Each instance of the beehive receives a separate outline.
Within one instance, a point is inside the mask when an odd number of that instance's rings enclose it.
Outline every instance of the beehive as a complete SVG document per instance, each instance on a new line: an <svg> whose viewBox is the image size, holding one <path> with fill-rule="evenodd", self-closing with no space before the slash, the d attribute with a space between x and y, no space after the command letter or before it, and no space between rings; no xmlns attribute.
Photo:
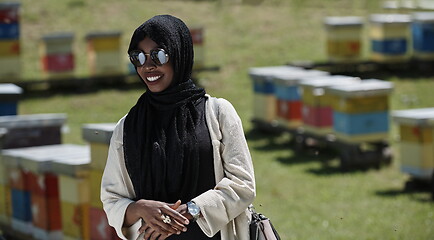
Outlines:
<svg viewBox="0 0 434 240"><path fill-rule="evenodd" d="M87 148L77 145L61 144L59 145L40 146L7 150L3 151L3 156L10 162L16 161L19 166L19 171L22 177L18 179L18 173L11 174L11 182L13 201L15 193L17 195L16 199L25 199L27 202L26 196L20 196L22 189L28 192L30 202L21 203L28 205L23 209L30 208L30 213L32 225L30 234L36 239L60 239L63 235L60 200L58 175L54 173L53 163L57 161L72 161L89 152L82 152ZM13 206L17 205L14 200ZM17 210L14 206L13 211Z"/></svg>
<svg viewBox="0 0 434 240"><path fill-rule="evenodd" d="M371 52L372 60L379 62L389 63L398 62L403 62L408 60L411 54L409 42L410 42L410 21L411 23L410 15L404 14L372 14L370 17L370 32Z"/></svg>
<svg viewBox="0 0 434 240"><path fill-rule="evenodd" d="M88 64L89 70L91 75L106 75L121 74L123 71L123 67L121 55L121 32L114 31L116 32L96 32L90 33L86 36L87 46L88 51L87 54Z"/></svg>
<svg viewBox="0 0 434 240"><path fill-rule="evenodd" d="M343 140L353 142L365 142L386 140L388 138L389 126L389 111L388 98L393 88L393 84L390 82L372 79L374 80L364 80L359 83L339 86L326 87L326 91L330 96L332 104L333 114L333 133Z"/></svg>
<svg viewBox="0 0 434 240"><path fill-rule="evenodd" d="M434 60L434 12L414 12L412 15L412 34L414 55L416 59L425 60Z"/></svg>
<svg viewBox="0 0 434 240"><path fill-rule="evenodd" d="M30 185L29 171L21 168L20 165L19 159L12 155L8 154L8 150L2 150L2 158L4 169L8 170L7 171L7 175L6 182L7 189L10 193L10 206L7 205L7 199L6 202L6 207L10 207L11 216L9 220L12 228L13 229L22 233L27 234L32 234L33 228L31 210Z"/></svg>
<svg viewBox="0 0 434 240"><path fill-rule="evenodd" d="M98 124L87 124L83 125L82 130L83 139L90 143L91 159L89 175L90 196L90 206L89 210L90 220L90 237L92 240L103 239L118 239L115 231L112 227L108 225L108 221L105 212L104 212L102 203L100 199L101 183L103 172L106 164L111 137L116 124L114 123L102 123Z"/></svg>
<svg viewBox="0 0 434 240"><path fill-rule="evenodd" d="M16 85L12 84L0 84L0 116L15 115L17 115L18 107L18 102L22 93L22 88L21 88Z"/></svg>
<svg viewBox="0 0 434 240"><path fill-rule="evenodd" d="M204 32L204 27L200 26L191 26L190 28L190 32L192 39L193 43L194 55L194 62L193 69L200 69L204 67L205 67L205 54L204 37L205 39Z"/></svg>
<svg viewBox="0 0 434 240"><path fill-rule="evenodd" d="M267 67L257 67L249 69L249 75L252 81L254 94L253 97L253 119L262 121L268 123L272 123L276 121L277 111L277 105L275 93L275 88L274 84L273 77L278 74L290 74L296 71L302 71L302 68L295 67L289 66L269 66Z"/></svg>
<svg viewBox="0 0 434 240"><path fill-rule="evenodd" d="M364 23L362 17L352 16L332 16L324 18L324 22L326 33L326 49L327 55L330 61L337 62L342 62L357 61L361 59L362 53L362 32Z"/></svg>
<svg viewBox="0 0 434 240"><path fill-rule="evenodd" d="M58 159L52 162L52 170L58 175L59 183L59 193L61 214L62 228L64 239L90 239L89 224L89 189L89 175L90 151L88 146L74 146L70 149L75 154L64 158Z"/></svg>
<svg viewBox="0 0 434 240"><path fill-rule="evenodd" d="M326 94L325 88L329 86L339 86L349 84L355 84L361 81L359 78L339 75L333 75L329 76L325 76L317 79L304 81L300 84L302 95L302 108L303 128L308 131L315 134L322 135L332 132L333 124L333 113L330 96Z"/></svg>
<svg viewBox="0 0 434 240"><path fill-rule="evenodd" d="M434 120L434 108L424 108L422 109L413 109L394 111L392 113L392 120L398 125L400 136L399 148L400 164L401 171L412 176L413 177L425 180L430 180L433 174L434 166L433 132Z"/></svg>
<svg viewBox="0 0 434 240"><path fill-rule="evenodd" d="M326 72L314 70L298 70L291 73L280 74L276 74L273 78L274 83L275 87L275 94L277 101L277 118L279 125L290 128L298 127L302 125L302 112L301 95L299 86L301 82L309 80L318 79L329 74Z"/></svg>
<svg viewBox="0 0 434 240"><path fill-rule="evenodd" d="M62 140L61 137L61 129L66 121L66 114L30 114L28 115L4 116L0 116L0 128L8 129L4 137L3 142L3 148L5 149L16 148L45 145L60 144Z"/></svg>
<svg viewBox="0 0 434 240"><path fill-rule="evenodd" d="M21 74L20 49L20 3L0 3L0 66L2 66L0 69L0 80L3 82L9 82L12 80L20 78Z"/></svg>
<svg viewBox="0 0 434 240"><path fill-rule="evenodd" d="M75 56L73 48L74 34L72 33L54 33L43 36L40 46L41 63L41 67L45 77L52 78L56 78L71 77L74 75L75 65Z"/></svg>

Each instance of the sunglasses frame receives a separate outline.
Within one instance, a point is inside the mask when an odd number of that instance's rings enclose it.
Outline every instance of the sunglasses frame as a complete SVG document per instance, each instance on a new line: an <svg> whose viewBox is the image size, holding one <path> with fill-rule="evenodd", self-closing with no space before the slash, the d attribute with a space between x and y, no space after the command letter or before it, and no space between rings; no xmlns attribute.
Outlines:
<svg viewBox="0 0 434 240"><path fill-rule="evenodd" d="M161 66L169 62L169 56L163 48L158 48L151 50L150 53L145 53L144 51L140 50L134 50L129 53L129 59L132 64L136 67L141 67L145 64L147 60L146 56L149 56L154 63L158 66ZM166 62L162 63L160 61L158 57L158 54L161 50L164 54L166 58ZM138 59L140 53L144 54L145 58L145 60L143 64L140 64L139 60Z"/></svg>

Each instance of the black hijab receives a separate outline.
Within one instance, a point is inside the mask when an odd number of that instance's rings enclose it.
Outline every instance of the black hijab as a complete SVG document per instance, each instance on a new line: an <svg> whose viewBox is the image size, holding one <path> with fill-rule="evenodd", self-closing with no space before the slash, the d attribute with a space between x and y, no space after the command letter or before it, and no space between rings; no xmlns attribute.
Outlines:
<svg viewBox="0 0 434 240"><path fill-rule="evenodd" d="M147 36L168 52L174 71L174 78L170 86L164 91L156 93L147 90L138 100L136 105L132 107L125 119L124 126L123 146L126 167L136 194L136 199L149 199L170 202L180 199L184 202L190 200L191 194L196 188L199 172L199 159L195 129L199 114L195 102L205 96L205 90L196 87L191 79L191 75L193 63L193 48L191 36L188 27L178 18L168 15L159 15L150 19L137 28L132 36L128 51L136 50L140 41Z"/></svg>

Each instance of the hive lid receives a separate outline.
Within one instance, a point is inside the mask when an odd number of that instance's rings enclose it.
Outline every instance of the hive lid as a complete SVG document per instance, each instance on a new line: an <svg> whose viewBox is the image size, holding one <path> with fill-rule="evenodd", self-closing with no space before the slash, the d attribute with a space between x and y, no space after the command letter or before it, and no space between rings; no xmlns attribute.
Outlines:
<svg viewBox="0 0 434 240"><path fill-rule="evenodd" d="M109 144L112 135L116 125L116 123L100 123L98 124L87 124L83 125L82 130L83 139L90 142L96 142Z"/></svg>
<svg viewBox="0 0 434 240"><path fill-rule="evenodd" d="M434 12L414 12L413 11L412 16L413 21L422 22L434 22Z"/></svg>
<svg viewBox="0 0 434 240"><path fill-rule="evenodd" d="M372 23L385 24L406 24L411 22L411 16L408 14L371 14L370 16L370 20Z"/></svg>
<svg viewBox="0 0 434 240"><path fill-rule="evenodd" d="M42 37L42 40L47 41L64 40L72 40L74 37L74 33L64 32L62 33L54 33L48 34Z"/></svg>
<svg viewBox="0 0 434 240"><path fill-rule="evenodd" d="M61 126L66 122L67 114L54 113L52 114L36 114L22 115L4 116L0 116L0 128L29 128L37 126Z"/></svg>
<svg viewBox="0 0 434 240"><path fill-rule="evenodd" d="M322 76L312 79L306 80L300 83L300 86L314 88L321 88L329 86L333 86L338 85L350 83L357 83L361 81L361 79L357 77L346 76L342 75L331 75L327 76Z"/></svg>
<svg viewBox="0 0 434 240"><path fill-rule="evenodd" d="M0 3L0 10L5 9L15 8L19 8L20 7L20 3L10 2L3 2L5 3Z"/></svg>
<svg viewBox="0 0 434 240"><path fill-rule="evenodd" d="M74 177L79 176L88 170L89 170L91 160L90 155L90 150L89 146L76 146L77 153L72 155L64 156L60 156L53 160L52 165L52 171L57 174L65 175Z"/></svg>
<svg viewBox="0 0 434 240"><path fill-rule="evenodd" d="M281 74L290 74L294 72L303 71L304 71L304 69L300 67L288 66L283 65L281 66L276 66L258 67L254 67L249 69L249 74L252 79L253 80L257 81L258 80L263 80L272 81L274 76Z"/></svg>
<svg viewBox="0 0 434 240"><path fill-rule="evenodd" d="M391 115L392 115L393 122L394 121L401 124L405 124L417 126L427 126L434 125L434 108L420 108L418 109L412 109L400 110L392 111Z"/></svg>
<svg viewBox="0 0 434 240"><path fill-rule="evenodd" d="M363 80L358 83L336 86L330 86L325 88L325 91L331 94L337 95L349 98L355 97L368 96L386 95L390 93L393 89L393 83L386 81L375 79L366 79L368 80Z"/></svg>
<svg viewBox="0 0 434 240"><path fill-rule="evenodd" d="M75 159L85 157L87 156L89 159L90 153L88 147L80 145L66 144L57 144L55 145L51 145L32 147L21 148L5 150L2 151L2 156L9 161L8 165L13 166L21 167L26 170L37 173L53 172L53 168L52 164L56 161L64 161L64 159Z"/></svg>
<svg viewBox="0 0 434 240"><path fill-rule="evenodd" d="M342 27L355 26L359 26L363 25L364 21L362 17L354 16L330 16L325 18L324 19L324 24L328 27Z"/></svg>
<svg viewBox="0 0 434 240"><path fill-rule="evenodd" d="M122 31L107 31L105 32L92 32L87 34L85 38L86 39L100 38L115 37L120 37L122 33L120 32Z"/></svg>
<svg viewBox="0 0 434 240"><path fill-rule="evenodd" d="M324 71L316 70L304 70L304 69L300 71L295 71L291 73L283 74L277 74L273 76L273 79L277 84L290 86L297 85L304 81L313 80L319 78L317 77L321 77L329 75L329 73Z"/></svg>
<svg viewBox="0 0 434 240"><path fill-rule="evenodd" d="M6 84L0 84L0 95L17 95L22 94L23 91L22 88L14 84L8 83L4 83Z"/></svg>

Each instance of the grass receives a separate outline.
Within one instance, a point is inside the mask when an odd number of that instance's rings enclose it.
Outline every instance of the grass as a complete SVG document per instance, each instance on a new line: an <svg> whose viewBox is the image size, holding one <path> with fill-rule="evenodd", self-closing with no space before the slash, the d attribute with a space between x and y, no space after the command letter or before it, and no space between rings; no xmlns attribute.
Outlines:
<svg viewBox="0 0 434 240"><path fill-rule="evenodd" d="M434 235L434 207L426 191L404 192L403 187L408 176L399 171L399 155L395 157L392 165L378 170L359 171L343 173L337 170L338 161L333 155L295 152L289 144L290 136L271 136L255 131L250 122L252 115L252 87L247 72L249 67L281 64L295 60L322 60L326 58L324 48L325 36L321 21L323 17L334 15L355 15L366 16L371 13L384 11L379 6L381 1L322 0L264 0L261 6L235 3L229 0L211 1L162 1L67 0L63 1L49 0L39 0L37 4L29 0L22 0L22 38L23 76L27 79L40 78L38 47L39 39L46 33L71 31L75 33L75 51L77 59L76 75L87 76L85 36L90 31L119 30L123 31L122 46L125 53L132 30L154 14L169 13L184 19L188 25L201 25L205 27L206 64L210 66L220 66L221 70L217 72L205 72L200 75L200 82L211 95L225 98L232 102L242 119L254 162L257 182L257 198L255 202L257 209L270 217L283 239L432 239ZM19 114L57 112L68 113L68 127L65 131L63 140L67 143L86 144L81 137L81 126L86 123L115 122L129 110L143 90L139 87L135 89L103 89L90 93L62 94L23 98L19 106ZM392 110L421 107L432 107L434 78L405 78L394 76L385 79L393 81L396 87L390 98ZM397 133L395 126L391 131L391 142L395 152L398 146L395 140Z"/></svg>

